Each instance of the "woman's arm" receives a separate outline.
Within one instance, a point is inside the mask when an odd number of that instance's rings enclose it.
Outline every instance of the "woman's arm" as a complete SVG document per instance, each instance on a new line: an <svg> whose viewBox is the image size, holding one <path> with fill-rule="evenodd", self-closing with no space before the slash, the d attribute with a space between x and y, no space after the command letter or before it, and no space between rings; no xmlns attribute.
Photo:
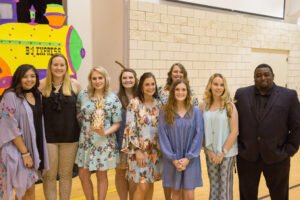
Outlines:
<svg viewBox="0 0 300 200"><path fill-rule="evenodd" d="M232 107L231 116L230 120L229 118L230 133L227 138L223 146L223 154L224 152L226 153L231 149L233 145L236 141L238 134L238 113L236 108L234 104L232 103L230 103Z"/></svg>
<svg viewBox="0 0 300 200"><path fill-rule="evenodd" d="M78 81L75 79L71 78L71 80L72 88L75 94L78 95L81 90L81 86L79 82L80 81Z"/></svg>

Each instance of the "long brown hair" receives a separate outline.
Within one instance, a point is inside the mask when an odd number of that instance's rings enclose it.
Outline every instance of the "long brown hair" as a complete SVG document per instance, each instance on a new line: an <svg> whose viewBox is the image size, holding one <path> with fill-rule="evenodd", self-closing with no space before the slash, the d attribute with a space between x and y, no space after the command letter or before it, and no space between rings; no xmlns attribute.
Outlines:
<svg viewBox="0 0 300 200"><path fill-rule="evenodd" d="M187 72L184 66L180 63L174 63L171 67L167 75L168 75L166 82L165 89L169 91L170 91L173 81L172 78L172 72L175 66L178 66L183 74L183 79L184 79L188 80L187 76Z"/></svg>
<svg viewBox="0 0 300 200"><path fill-rule="evenodd" d="M138 80L137 76L136 71L130 68L126 68L122 70L119 77L119 87L118 96L122 104L122 106L125 110L129 103L129 100L126 94L124 86L122 84L122 77L125 72L129 72L133 74L135 81L135 83L132 89L133 95L133 97L137 97L136 96L138 85Z"/></svg>
<svg viewBox="0 0 300 200"><path fill-rule="evenodd" d="M172 125L174 124L175 113L177 109L177 102L175 98L175 90L177 86L178 85L182 83L185 84L187 91L187 96L184 103L185 107L187 110L189 117L190 117L193 110L192 108L193 106L191 100L191 92L190 88L189 83L187 80L183 79L179 80L177 80L172 84L171 89L169 95L168 101L164 107L164 119L167 124Z"/></svg>
<svg viewBox="0 0 300 200"><path fill-rule="evenodd" d="M225 78L222 74L218 73L215 73L210 77L206 87L204 95L203 100L205 104L205 110L209 110L214 100L213 97L212 93L211 88L212 83L215 78L218 77L222 79L224 83L224 91L222 95L221 96L221 109L226 109L227 115L229 118L231 117L232 107L231 103L233 103L232 99L231 99L229 91L227 82Z"/></svg>
<svg viewBox="0 0 300 200"><path fill-rule="evenodd" d="M148 78L153 78L153 79L155 83L155 93L153 95L154 98L158 98L158 92L156 80L154 75L150 72L145 72L141 77L139 82L137 92L137 96L141 102L144 102L144 100L143 85L145 81Z"/></svg>

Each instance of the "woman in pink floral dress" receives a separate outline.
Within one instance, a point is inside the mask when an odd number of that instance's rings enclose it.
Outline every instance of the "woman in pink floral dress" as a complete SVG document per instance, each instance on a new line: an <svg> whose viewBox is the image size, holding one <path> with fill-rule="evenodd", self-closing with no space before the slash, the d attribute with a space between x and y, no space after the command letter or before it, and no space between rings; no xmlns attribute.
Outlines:
<svg viewBox="0 0 300 200"><path fill-rule="evenodd" d="M158 121L159 109L161 104L157 98L157 89L155 77L152 73L147 72L142 75L139 84L136 98L132 99L127 109L126 126L124 134L122 151L128 154L128 163L129 167L127 173L128 180L137 184L137 188L134 194L134 199L152 199L153 193L153 183L160 179L159 159L160 155L158 137Z"/></svg>

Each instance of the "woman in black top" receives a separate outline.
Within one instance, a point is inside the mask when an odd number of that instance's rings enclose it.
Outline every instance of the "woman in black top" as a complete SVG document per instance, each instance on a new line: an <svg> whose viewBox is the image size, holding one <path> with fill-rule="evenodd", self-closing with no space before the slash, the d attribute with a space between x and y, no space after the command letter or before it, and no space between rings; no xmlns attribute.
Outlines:
<svg viewBox="0 0 300 200"><path fill-rule="evenodd" d="M45 122L46 137L49 154L50 165L50 169L44 176L44 192L46 200L55 200L57 196L56 185L57 174L59 178L59 200L69 200L70 198L72 182L72 170L78 146L80 128L76 118L76 105L77 95L80 90L80 85L75 79L71 79L68 72L69 70L68 64L66 58L60 54L56 54L50 57L46 78L41 81L41 89L43 96L43 102Z"/></svg>

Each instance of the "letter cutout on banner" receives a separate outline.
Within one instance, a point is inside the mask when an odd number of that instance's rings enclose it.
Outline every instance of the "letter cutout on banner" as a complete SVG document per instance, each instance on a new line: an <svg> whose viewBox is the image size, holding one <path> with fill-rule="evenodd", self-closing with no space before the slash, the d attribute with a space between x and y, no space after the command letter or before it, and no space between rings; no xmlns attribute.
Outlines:
<svg viewBox="0 0 300 200"><path fill-rule="evenodd" d="M59 53L65 55L68 60L70 68L69 74L76 79L78 70L82 61L85 56L85 51L83 47L82 41L79 35L73 26L64 25L64 23L66 16L62 5L56 4L48 4L45 15L49 22L49 24L39 24L35 23L35 10L33 6L29 9L31 22L27 23L16 23L16 0L0 0L0 13L1 15L1 10L7 10L7 8L12 8L11 12L7 12L6 16L0 15L0 96L9 85L11 78L16 68L22 64L32 64L37 68L40 78L44 78L46 74L46 70L48 66L48 61L53 54Z"/></svg>

